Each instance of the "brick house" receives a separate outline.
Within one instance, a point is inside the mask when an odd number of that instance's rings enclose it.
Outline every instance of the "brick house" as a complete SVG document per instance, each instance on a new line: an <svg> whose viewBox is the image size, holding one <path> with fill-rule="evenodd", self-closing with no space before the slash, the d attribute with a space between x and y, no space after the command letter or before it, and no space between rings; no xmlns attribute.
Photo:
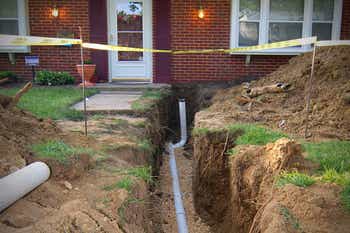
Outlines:
<svg viewBox="0 0 350 233"><path fill-rule="evenodd" d="M0 0L0 34L13 34L55 37L79 37L78 26L82 27L84 41L95 43L124 45L124 46L182 50L189 49L225 48L254 45L316 35L323 40L350 39L350 0L190 0L45 0ZM85 59L91 59L97 66L98 82L125 80L146 81L157 83L166 83L225 80L246 77L258 77L266 75L288 61L291 56L310 50L308 46L283 49L235 54L200 54L180 55L158 54L131 52L109 52L93 50L85 50ZM40 56L40 65L38 69L45 69L55 71L66 71L78 77L74 66L80 62L79 46L35 47L6 47L0 45L0 70L8 70L16 72L20 76L28 78L32 75L30 69L24 65L24 56L30 54ZM200 9L204 15L199 16Z"/></svg>

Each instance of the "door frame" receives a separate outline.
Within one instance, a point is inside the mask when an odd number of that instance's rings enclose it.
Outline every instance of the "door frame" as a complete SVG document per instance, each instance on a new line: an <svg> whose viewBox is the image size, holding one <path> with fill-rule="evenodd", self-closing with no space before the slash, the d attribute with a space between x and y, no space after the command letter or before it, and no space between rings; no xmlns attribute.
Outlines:
<svg viewBox="0 0 350 233"><path fill-rule="evenodd" d="M143 0L139 0L145 3L145 1L149 4L145 9L144 7L144 15L149 15L143 18L144 31L143 35L144 43L144 48L153 48L153 0ZM130 81L148 82L153 83L153 53L148 52L144 52L144 59L147 59L146 66L146 76L150 77L147 80L140 78L140 80L130 78ZM113 43L112 33L112 29L111 29L113 25L111 17L112 13L113 14L111 6L113 0L107 0L107 26L107 31L108 45ZM113 81L112 65L113 65L112 57L115 51L108 51L108 81L111 82ZM120 81L127 81L127 78L121 78Z"/></svg>

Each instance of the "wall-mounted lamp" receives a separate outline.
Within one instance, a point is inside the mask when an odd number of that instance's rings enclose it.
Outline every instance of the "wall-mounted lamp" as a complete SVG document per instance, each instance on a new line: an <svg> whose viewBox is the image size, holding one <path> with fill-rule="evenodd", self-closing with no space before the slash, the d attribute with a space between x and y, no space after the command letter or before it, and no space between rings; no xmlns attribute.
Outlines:
<svg viewBox="0 0 350 233"><path fill-rule="evenodd" d="M203 19L205 15L204 12L204 11L201 0L199 2L198 17L201 19Z"/></svg>
<svg viewBox="0 0 350 233"><path fill-rule="evenodd" d="M54 18L57 18L59 15L59 10L57 6L55 6L52 8L52 12L51 13Z"/></svg>

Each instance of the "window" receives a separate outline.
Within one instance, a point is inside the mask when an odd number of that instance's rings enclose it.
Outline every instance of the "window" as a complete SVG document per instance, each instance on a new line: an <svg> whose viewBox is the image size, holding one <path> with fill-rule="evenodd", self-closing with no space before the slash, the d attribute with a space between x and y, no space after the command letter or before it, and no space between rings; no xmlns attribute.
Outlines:
<svg viewBox="0 0 350 233"><path fill-rule="evenodd" d="M231 48L238 47L250 46L300 38L305 37L317 36L319 40L337 40L340 36L341 15L342 7L342 0L250 0L232 0L231 33ZM258 54L262 53L289 54L296 54L310 49L310 46L297 47L278 49L274 49L255 52Z"/></svg>
<svg viewBox="0 0 350 233"><path fill-rule="evenodd" d="M26 4L26 0L0 0L0 34L21 35L27 35L27 31ZM23 46L19 47L17 46L10 47L6 46L0 46L0 52L28 52L28 46Z"/></svg>

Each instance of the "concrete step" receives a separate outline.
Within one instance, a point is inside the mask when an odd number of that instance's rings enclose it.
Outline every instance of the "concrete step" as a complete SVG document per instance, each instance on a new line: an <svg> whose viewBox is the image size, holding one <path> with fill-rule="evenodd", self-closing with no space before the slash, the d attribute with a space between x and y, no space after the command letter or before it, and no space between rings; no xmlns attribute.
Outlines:
<svg viewBox="0 0 350 233"><path fill-rule="evenodd" d="M121 82L111 82L109 83L99 83L92 87L87 87L90 88L95 88L101 91L125 91L136 92L140 92L144 91L148 89L153 89L170 88L170 84L161 84L145 83L141 83Z"/></svg>

